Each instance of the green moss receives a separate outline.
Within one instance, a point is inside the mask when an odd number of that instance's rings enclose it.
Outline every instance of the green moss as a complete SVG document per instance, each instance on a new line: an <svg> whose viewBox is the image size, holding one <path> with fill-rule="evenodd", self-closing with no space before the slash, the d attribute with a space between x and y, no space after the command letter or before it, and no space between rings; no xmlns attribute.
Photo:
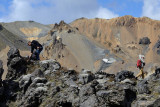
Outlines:
<svg viewBox="0 0 160 107"><path fill-rule="evenodd" d="M156 92L154 94L153 92L153 96L156 98L159 98L160 94L160 93Z"/></svg>
<svg viewBox="0 0 160 107"><path fill-rule="evenodd" d="M39 107L45 107L49 104L50 104L55 100L49 96L47 97L46 97ZM53 105L52 104L52 106L53 106Z"/></svg>
<svg viewBox="0 0 160 107"><path fill-rule="evenodd" d="M11 107L18 107L18 102L10 102L8 106Z"/></svg>

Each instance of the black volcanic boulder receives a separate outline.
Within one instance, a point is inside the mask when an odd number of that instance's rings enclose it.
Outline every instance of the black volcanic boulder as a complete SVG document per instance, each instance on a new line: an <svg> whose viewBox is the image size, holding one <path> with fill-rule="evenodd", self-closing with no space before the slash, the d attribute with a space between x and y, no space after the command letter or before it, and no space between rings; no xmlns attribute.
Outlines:
<svg viewBox="0 0 160 107"><path fill-rule="evenodd" d="M57 71L61 69L61 67L60 63L56 61L51 59L52 60L46 60L40 61L40 64L39 62L41 70L43 71L47 71L48 70L52 72L53 72Z"/></svg>
<svg viewBox="0 0 160 107"><path fill-rule="evenodd" d="M157 68L155 71L154 75L158 80L160 77L160 68Z"/></svg>
<svg viewBox="0 0 160 107"><path fill-rule="evenodd" d="M26 73L27 66L27 62L20 56L20 54L19 50L15 48L11 48L8 53L7 56L8 54L8 60L7 64L8 68L8 72L6 78L7 80L11 80L19 78L20 76Z"/></svg>
<svg viewBox="0 0 160 107"><path fill-rule="evenodd" d="M88 70L82 70L80 74L79 75L79 82L83 84L86 84L94 80L95 78L94 74L90 71Z"/></svg>
<svg viewBox="0 0 160 107"><path fill-rule="evenodd" d="M0 79L1 79L4 71L3 67L3 63L0 59Z"/></svg>
<svg viewBox="0 0 160 107"><path fill-rule="evenodd" d="M143 81L139 81L137 85L137 88L138 94L142 94L147 93L145 94L150 94L150 90L149 89L147 80L141 80Z"/></svg>
<svg viewBox="0 0 160 107"><path fill-rule="evenodd" d="M160 47L159 49L160 45L160 38L155 44L153 49L158 49L156 50L158 55L160 55Z"/></svg>
<svg viewBox="0 0 160 107"><path fill-rule="evenodd" d="M19 103L18 105L21 107L39 107L39 106L43 101L44 97L45 99L47 95L48 88L46 84L47 83L47 79L45 78L43 78L37 77L32 80L31 81L32 74L28 74L28 75L21 76L23 77L20 79L19 85L20 83L20 88L23 89L23 93L21 97L21 94L18 95Z"/></svg>
<svg viewBox="0 0 160 107"><path fill-rule="evenodd" d="M148 45L151 43L149 38L148 37L144 37L140 39L139 44Z"/></svg>
<svg viewBox="0 0 160 107"><path fill-rule="evenodd" d="M125 71L122 71L118 72L115 78L116 82L120 82L128 78L129 79L135 78L134 73L133 72L124 70Z"/></svg>
<svg viewBox="0 0 160 107"><path fill-rule="evenodd" d="M160 46L160 38L156 43L154 47L155 48L159 48Z"/></svg>
<svg viewBox="0 0 160 107"><path fill-rule="evenodd" d="M3 27L0 23L0 30L3 30Z"/></svg>
<svg viewBox="0 0 160 107"><path fill-rule="evenodd" d="M9 60L10 59L17 57L20 57L20 53L18 49L13 47L12 47L7 54Z"/></svg>

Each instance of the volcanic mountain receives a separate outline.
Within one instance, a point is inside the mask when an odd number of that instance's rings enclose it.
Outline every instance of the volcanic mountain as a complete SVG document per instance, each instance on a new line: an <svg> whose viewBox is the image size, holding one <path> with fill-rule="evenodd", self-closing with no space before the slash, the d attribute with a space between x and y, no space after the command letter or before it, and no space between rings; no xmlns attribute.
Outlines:
<svg viewBox="0 0 160 107"><path fill-rule="evenodd" d="M0 28L0 98L0 106L31 107L57 107L61 106L64 107L105 107L103 106L112 107L155 107L159 106L160 94L159 90L160 76L160 30L160 21L154 20L146 17L138 18L130 16L124 16L111 19L91 19L81 18L76 20L69 24L62 21L58 24L48 25L43 25L32 21L7 23L1 23ZM27 45L27 40L38 40L43 46L43 50L41 54L41 61L27 60L27 57L23 57L30 53L29 47ZM137 59L139 54L144 54L146 65L144 70L147 75L144 79L137 79L135 76L139 71L136 66ZM4 70L5 70L3 78L3 82L1 79ZM10 49L10 47L16 47Z"/></svg>
<svg viewBox="0 0 160 107"><path fill-rule="evenodd" d="M62 21L58 24L53 24L52 26L44 25L31 21L22 22L2 23L3 28L19 38L23 38L20 40L31 40L35 39L39 41L44 47L42 54L41 59L55 59L59 61L63 66L69 69L74 69L79 72L82 69L86 69L91 70L95 72L102 70L109 73L116 73L121 70L126 70L135 71L135 75L138 71L136 67L136 63L139 54L145 55L145 59L146 63L145 71L148 72L148 69L153 69L153 66L158 65L160 58L158 46L159 42L160 29L160 21L155 20L145 17L140 18L136 18L131 16L122 16L124 17L119 17L111 19L93 19L81 18L76 20L69 24ZM17 49L24 45L18 45Z"/></svg>

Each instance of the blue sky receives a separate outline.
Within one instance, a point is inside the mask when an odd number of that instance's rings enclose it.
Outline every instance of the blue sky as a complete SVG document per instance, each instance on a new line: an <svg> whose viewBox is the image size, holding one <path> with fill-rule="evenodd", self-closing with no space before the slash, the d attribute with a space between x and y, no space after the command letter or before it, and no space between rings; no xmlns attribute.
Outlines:
<svg viewBox="0 0 160 107"><path fill-rule="evenodd" d="M131 15L135 17L141 17L145 16L149 17L153 19L160 20L160 0L1 0L0 3L0 22L24 21L28 20L32 20L45 24L51 24L57 22L57 23L61 20L63 20L69 23L78 18L84 17L89 18L99 18L110 19L116 17L127 15Z"/></svg>
<svg viewBox="0 0 160 107"><path fill-rule="evenodd" d="M131 15L135 17L141 17L142 9L143 5L143 1L141 0L98 0L99 4L104 7L106 7L110 10L115 12L116 13L120 16L129 15Z"/></svg>

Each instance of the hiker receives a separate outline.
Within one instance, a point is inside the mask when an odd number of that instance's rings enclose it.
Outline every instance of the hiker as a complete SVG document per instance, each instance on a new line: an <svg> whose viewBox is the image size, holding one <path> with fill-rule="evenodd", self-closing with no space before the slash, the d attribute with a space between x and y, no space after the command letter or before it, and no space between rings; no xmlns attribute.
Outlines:
<svg viewBox="0 0 160 107"><path fill-rule="evenodd" d="M138 67L140 71L136 77L137 78L141 76L144 80L144 73L143 69L145 65L144 59L144 55L139 55L139 59L137 61L137 69Z"/></svg>
<svg viewBox="0 0 160 107"><path fill-rule="evenodd" d="M31 55L30 55L31 57L33 53L34 55L34 49L37 50L35 51L36 59L36 60L40 60L39 56L41 51L43 50L43 47L42 46L38 41L34 40L32 42L30 41L28 42L28 46L31 46Z"/></svg>

